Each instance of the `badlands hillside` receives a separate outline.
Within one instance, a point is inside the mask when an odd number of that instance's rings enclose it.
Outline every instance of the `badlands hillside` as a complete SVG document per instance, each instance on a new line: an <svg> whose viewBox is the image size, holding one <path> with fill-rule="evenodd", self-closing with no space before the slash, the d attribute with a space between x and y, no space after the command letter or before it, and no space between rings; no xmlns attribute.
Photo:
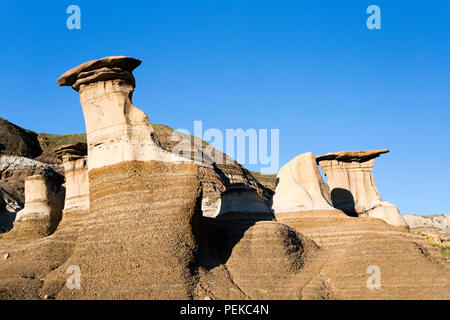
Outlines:
<svg viewBox="0 0 450 320"><path fill-rule="evenodd" d="M74 88L74 100L80 98L87 134L69 135L39 134L19 127L3 119L0 123L0 220L2 231L0 235L0 299L450 299L450 264L447 258L448 217L425 217L402 215L394 204L382 200L371 171L377 158L390 150L340 151L317 156L310 153L300 154L283 166L275 177L254 175L232 159L198 139L177 134L168 126L151 124L146 114L131 102L136 81L132 73L142 62L129 57L115 56L86 62L62 74L56 84ZM321 177L319 166L325 174L327 183ZM74 273L80 276L72 282Z"/></svg>

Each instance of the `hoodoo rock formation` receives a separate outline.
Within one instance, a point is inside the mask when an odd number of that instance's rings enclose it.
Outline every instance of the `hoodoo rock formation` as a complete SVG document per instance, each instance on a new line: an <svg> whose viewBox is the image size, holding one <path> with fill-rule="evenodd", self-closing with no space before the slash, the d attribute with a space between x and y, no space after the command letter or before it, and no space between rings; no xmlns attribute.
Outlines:
<svg viewBox="0 0 450 320"><path fill-rule="evenodd" d="M79 91L87 128L89 191L90 204L89 217L85 227L86 232L78 238L73 253L64 265L49 275L41 293L60 298L134 298L173 299L192 298L196 281L193 271L200 234L201 202L201 190L197 166L188 160L174 155L160 148L153 138L153 130L145 114L130 103L135 81L131 72L141 61L125 57L111 57L86 63L64 74L57 82L61 85L71 85ZM66 270L70 265L78 265L83 271L83 287L79 290L70 290L65 286Z"/></svg>
<svg viewBox="0 0 450 320"><path fill-rule="evenodd" d="M275 193L272 199L272 209L276 216L278 213L289 212L319 210L335 210L330 204L328 199L330 198L329 191L323 181L319 171L313 153L305 153L296 157L281 168L277 176L277 184Z"/></svg>
<svg viewBox="0 0 450 320"><path fill-rule="evenodd" d="M162 161L172 161L187 162L187 160L161 149L155 138L155 133L145 113L133 105L131 100L135 85L135 81L132 71L141 64L139 60L127 57L117 56L87 62L64 73L56 82L61 86L71 86L79 93L85 119L87 134L89 166L89 170L126 161L147 161L151 160Z"/></svg>
<svg viewBox="0 0 450 320"><path fill-rule="evenodd" d="M64 200L64 188L55 188L46 176L40 175L25 177L25 204L24 209L18 212L14 224L13 230L5 235L5 237L24 238L41 238L52 234L56 229L61 219Z"/></svg>
<svg viewBox="0 0 450 320"><path fill-rule="evenodd" d="M64 207L64 213L67 213L77 211L85 211L89 209L89 190L87 149L87 145L84 143L78 143L76 144L59 146L55 151L55 152L59 158L63 161L66 193Z"/></svg>
<svg viewBox="0 0 450 320"><path fill-rule="evenodd" d="M383 150L377 150L329 153L315 158L326 176L331 192L331 198L333 206L351 215L365 216L382 219L388 223L397 226L407 226L395 205L382 201L378 191L375 185L372 169L376 157L384 153L390 152L384 148Z"/></svg>
<svg viewBox="0 0 450 320"><path fill-rule="evenodd" d="M185 141L188 152L182 155L176 153L177 143L169 139L170 133L157 137L146 115L130 102L136 81L131 73L141 62L127 57L110 57L85 63L67 72L58 80L58 84L71 86L79 92L87 129L87 144L68 142L54 151L64 166L66 197L62 219L55 230L51 218L60 184L50 183L51 169L39 176L26 178L25 209L21 212L12 231L0 234L0 255L9 257L0 261L0 299L319 299L450 299L450 266L437 249L419 236L385 222L399 226L395 212L382 201L374 184L371 170L374 158L387 150L337 153L315 158L310 152L296 157L280 170L271 211L266 205L271 194L237 162L215 161L226 154L210 154L190 141ZM368 286L369 270L374 267L381 269L381 285L375 289ZM67 287L68 279L77 268L81 273L80 287ZM330 185L324 184L316 163L322 164ZM3 172L9 172L11 165L3 165ZM0 174L4 159L0 156ZM6 163L17 164L17 158Z"/></svg>

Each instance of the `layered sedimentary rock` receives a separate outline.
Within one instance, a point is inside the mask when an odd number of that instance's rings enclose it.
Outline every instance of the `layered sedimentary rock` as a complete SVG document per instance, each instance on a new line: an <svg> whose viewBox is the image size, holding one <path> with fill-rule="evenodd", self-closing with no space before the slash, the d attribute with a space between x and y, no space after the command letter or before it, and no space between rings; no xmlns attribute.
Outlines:
<svg viewBox="0 0 450 320"><path fill-rule="evenodd" d="M219 201L220 205L220 209L219 214L234 213L271 213L267 206L263 198L259 195L255 189L251 188L244 184L235 184L228 187L226 191L222 193L221 199Z"/></svg>
<svg viewBox="0 0 450 320"><path fill-rule="evenodd" d="M169 152L173 152L187 159L192 160L201 168L199 173L203 188L203 193L202 210L206 216L217 216L220 211L221 205L220 201L222 193L232 185L237 183L241 183L256 190L259 196L265 200L269 199L272 195L275 188L270 187L268 188L263 185L247 170L234 160L200 139L189 135L182 135L165 125L155 124L151 124L156 134L154 138L157 144L159 142L162 148ZM86 142L86 134L62 135L39 134L33 133L32 137L38 137L33 140L28 139L24 140L29 146L26 148L32 148L32 144L37 140L42 148L42 154L33 159L39 162L54 169L57 173L64 174L64 169L61 156L58 150L60 141L65 141ZM7 189L22 200L17 202L18 204L16 211L20 210L24 200L23 178L21 184L9 178L12 183ZM10 123L5 120L4 122L8 124L9 131L14 131L16 127L22 132L31 132ZM20 145L17 145L17 149L12 148L7 148L9 153L20 154ZM19 171L14 173L15 177L19 175L22 168L18 167ZM187 152L176 153L175 149L181 149ZM0 189L3 186L4 180L0 178ZM7 199L14 206L12 202L17 200ZM34 175L27 172L25 176ZM2 119L0 117L0 128Z"/></svg>
<svg viewBox="0 0 450 320"><path fill-rule="evenodd" d="M89 157L89 188L90 210L83 235L77 239L74 251L65 264L47 276L40 294L63 298L182 299L193 298L196 281L194 269L200 231L201 205L201 189L197 166L186 159L175 156L160 148L153 139L151 125L143 112L132 105L130 99L135 84L130 77L132 69L139 64L132 58L114 57L84 64L65 75L57 82L64 85L73 85L80 93L87 128ZM78 265L83 275L83 284L80 290L71 290L66 287L66 269L72 265Z"/></svg>
<svg viewBox="0 0 450 320"><path fill-rule="evenodd" d="M407 226L395 205L382 201L378 191L375 185L372 169L376 157L384 153L390 152L384 148L383 150L377 150L329 153L316 158L318 164L319 164L328 180L328 184L331 190L331 198L333 206L338 209L342 210L351 215L366 216L382 219L390 224L398 226Z"/></svg>
<svg viewBox="0 0 450 320"><path fill-rule="evenodd" d="M305 153L296 157L281 168L277 176L277 184L273 198L271 207L275 214L286 212L296 212L306 210L334 210L328 201L329 195L316 164L315 158L312 153Z"/></svg>
<svg viewBox="0 0 450 320"><path fill-rule="evenodd" d="M8 233L5 237L22 238L38 238L47 236L53 233L56 229L61 219L64 200L64 188L55 187L49 179L45 176L40 175L36 175L25 178L25 208L18 212L14 223L14 227L12 231Z"/></svg>
<svg viewBox="0 0 450 320"><path fill-rule="evenodd" d="M409 227L411 232L416 233L420 233L432 235L439 235L443 241L450 241L450 215L437 215L423 216L411 214L402 215Z"/></svg>
<svg viewBox="0 0 450 320"><path fill-rule="evenodd" d="M320 246L319 253L312 262L312 269L316 269L315 273L319 276L316 283L313 281L302 289L302 297L314 296L320 285L320 278L331 298L342 299L450 299L450 269L438 250L425 242L419 237L408 232L403 228L388 225L383 221L366 217L355 218L347 216L343 212L335 211L325 215L304 214L283 222L314 241ZM370 286L375 270L380 270L380 288Z"/></svg>
<svg viewBox="0 0 450 320"><path fill-rule="evenodd" d="M243 226L231 229L227 236L224 249L229 252L229 257L226 261L226 266L234 282L250 299L301 299L301 289L311 278L305 267L309 257L315 253L317 247L312 241L300 236L291 228L275 221L259 221L247 229ZM238 236L240 241L235 241Z"/></svg>
<svg viewBox="0 0 450 320"><path fill-rule="evenodd" d="M183 299L192 298L196 280L191 269L195 260L201 213L200 208L201 191L196 165L149 161L129 161L89 171L90 187L90 213L84 232L77 240L74 252L66 263L47 277L40 296L48 295L63 299ZM80 290L70 290L65 286L66 270L71 265L79 265L84 280Z"/></svg>
<svg viewBox="0 0 450 320"><path fill-rule="evenodd" d="M145 113L132 104L131 99L135 85L135 81L132 72L136 67L140 65L141 61L129 57L117 56L87 62L66 72L58 79L57 83L62 86L71 86L80 93L80 97L86 124L88 148L89 171L104 166L133 160L142 161L156 160L161 161L172 161L187 162L187 160L161 149L154 137L155 133Z"/></svg>
<svg viewBox="0 0 450 320"><path fill-rule="evenodd" d="M293 229L274 220L274 215L263 213L228 213L219 215L215 218L204 218L202 250L199 260L201 267L197 296L200 300L206 296L212 299L288 299L313 298L313 296L302 296L301 289L317 276L316 271L311 263L319 248L314 242L296 233Z"/></svg>
<svg viewBox="0 0 450 320"><path fill-rule="evenodd" d="M71 145L59 148L58 155L65 158L71 153L74 159L69 158L65 160L67 196L64 205L62 219L59 223L55 232L50 236L38 239L22 238L18 241L15 228L0 241L0 252L7 252L10 258L0 265L0 273L2 277L0 281L0 299L38 299L44 297L39 295L39 290L43 285L45 277L54 270L61 266L73 253L77 239L82 233L83 228L88 219L89 207L87 175L87 167L85 167L87 161L85 145ZM20 230L21 222L18 223Z"/></svg>
<svg viewBox="0 0 450 320"><path fill-rule="evenodd" d="M85 211L89 209L89 189L88 170L87 147L86 143L79 143L75 144L61 146L54 151L63 162L64 168L66 193L64 207L64 213L81 211Z"/></svg>
<svg viewBox="0 0 450 320"><path fill-rule="evenodd" d="M191 160L199 167L199 177L202 183L203 191L202 210L204 215L210 217L214 217L221 214L221 199L224 192L235 185L240 184L244 185L256 191L259 197L265 201L269 199L273 194L272 190L266 188L254 178L251 173L230 157L198 138L184 134L179 133L166 126L161 125L157 125L157 134L162 148L169 151Z"/></svg>
<svg viewBox="0 0 450 320"><path fill-rule="evenodd" d="M46 297L60 299L187 299L450 299L450 269L437 250L424 242L420 237L389 225L379 219L351 218L340 210L320 209L278 213L276 222L273 213L260 212L261 199L255 197L254 191L247 189L250 179L245 182L246 190L234 190L233 185L245 176L235 165L221 170L215 161L201 167L194 163L147 160L141 161L136 145L137 141L133 132L133 125L124 125L123 137L116 131L111 136L123 146L117 153L126 154L126 158L113 164L104 159L88 170L90 209L83 214L71 203L64 215L55 233L48 237L35 240L16 241L0 234L0 257L8 255L8 259L0 259L0 299L37 299ZM82 91L88 86L110 89L134 84L131 72L133 65L116 58L109 58L86 64L64 80L63 84L73 83L75 89ZM311 154L302 170L295 170L293 184L302 186L303 194L312 204L328 197L326 185L311 172ZM228 207L217 201L227 211L214 218L201 217L202 183L208 180L211 188L223 186L224 190L220 192ZM84 180L82 173L86 171L85 163L77 167L84 154L77 146L67 146L60 149L63 160L68 152L77 159L67 159L67 183ZM125 110L120 88L117 100L108 100L108 105L98 104L99 110ZM367 284L373 268L381 271L380 289L369 288ZM70 289L66 285L77 267L81 273L80 289ZM95 142L114 147L114 143L99 141ZM86 70L87 74L78 76L80 69ZM235 212L237 207L249 212ZM82 194L74 188L72 194Z"/></svg>

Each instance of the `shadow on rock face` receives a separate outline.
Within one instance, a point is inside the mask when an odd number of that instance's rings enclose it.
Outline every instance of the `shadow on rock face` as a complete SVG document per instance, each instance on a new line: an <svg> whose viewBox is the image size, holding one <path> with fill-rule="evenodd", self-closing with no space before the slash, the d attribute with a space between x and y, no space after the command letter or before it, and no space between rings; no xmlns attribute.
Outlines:
<svg viewBox="0 0 450 320"><path fill-rule="evenodd" d="M355 201L353 196L349 190L341 188L334 188L331 192L331 198L333 207L341 210L345 212L348 216L357 217L358 217L355 206Z"/></svg>
<svg viewBox="0 0 450 320"><path fill-rule="evenodd" d="M13 223L15 219L16 215L16 213L14 212L10 212L6 210L2 210L4 211L0 211L0 234L2 229L4 233L5 232L11 230L13 227Z"/></svg>
<svg viewBox="0 0 450 320"><path fill-rule="evenodd" d="M202 245L200 263L206 270L210 270L218 266L227 262L230 257L234 247L241 241L246 231L260 221L273 221L273 214L254 214L234 213L232 214L227 214L214 218L203 217L203 227L204 237Z"/></svg>

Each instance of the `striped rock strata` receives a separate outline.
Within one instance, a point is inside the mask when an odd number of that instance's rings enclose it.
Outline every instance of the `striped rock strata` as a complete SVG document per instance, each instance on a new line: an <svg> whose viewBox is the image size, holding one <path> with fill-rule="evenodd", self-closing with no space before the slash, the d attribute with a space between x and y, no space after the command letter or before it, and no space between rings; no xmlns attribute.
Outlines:
<svg viewBox="0 0 450 320"><path fill-rule="evenodd" d="M200 277L197 289L197 298L202 299L206 296L215 299L297 299L302 298L309 299L322 298L321 294L302 295L301 290L317 275L312 263L319 249L316 244L291 228L276 221L272 214L263 214L234 213L220 215L215 218L204 218L203 240L201 254L199 260L202 267L198 270ZM320 284L317 290L321 291Z"/></svg>
<svg viewBox="0 0 450 320"><path fill-rule="evenodd" d="M382 219L388 223L397 226L407 226L396 206L388 202L382 201L378 191L375 185L372 169L376 157L384 153L390 152L387 150L368 150L370 151L340 152L327 154L316 158L318 164L319 164L328 180L328 184L331 190L331 199L334 207L338 209L342 210L351 215L365 216Z"/></svg>
<svg viewBox="0 0 450 320"><path fill-rule="evenodd" d="M247 187L241 190L241 198L249 197L247 202L252 202L257 197L256 201L260 203L265 203L264 212L268 210L266 203L273 193L272 190L266 188L261 184L243 167L233 159L200 139L199 138L186 135L173 130L166 126L158 125L158 136L162 148L170 152L175 153L185 158L192 160L199 168L199 177L202 183L203 192L202 207L203 216L214 217L229 211L223 209L223 199L232 194L238 194L236 187L239 185ZM229 190L231 193L223 194Z"/></svg>
<svg viewBox="0 0 450 320"><path fill-rule="evenodd" d="M152 138L153 130L144 113L132 105L130 99L135 84L130 77L131 72L138 63L134 59L123 57L112 57L84 64L63 75L57 82L63 85L72 85L79 90L87 129L88 140L90 209L83 233L77 240L73 253L65 263L47 276L40 292L41 296L48 295L63 299L185 299L193 297L196 283L195 264L200 233L201 205L201 188L196 165L162 150ZM76 265L82 273L83 283L79 291L66 288L66 269ZM117 79L112 75L117 72Z"/></svg>
<svg viewBox="0 0 450 320"><path fill-rule="evenodd" d="M192 298L196 280L193 270L199 236L201 213L200 209L201 193L200 183L197 177L198 171L196 165L151 161L129 161L89 171L90 189L90 213L83 232L77 240L74 252L64 264L46 277L40 296L50 295L60 299L185 299ZM72 265L79 266L82 274L82 285L80 290L71 290L66 287L67 269Z"/></svg>
<svg viewBox="0 0 450 320"><path fill-rule="evenodd" d="M300 212L288 213L283 222L312 240L320 246L319 252L312 262L309 270L316 274L315 280L308 285L302 288L302 297L308 297L315 294L318 285L322 282L324 290L323 294L327 293L329 298L344 299L450 299L450 265L441 256L439 250L426 243L420 236L413 235L403 228L392 226L379 219L374 219L366 217L350 217L339 211L332 212L328 211L321 214ZM380 288L375 288L369 285L374 283L369 281L375 269L380 270Z"/></svg>
<svg viewBox="0 0 450 320"><path fill-rule="evenodd" d="M443 241L450 241L450 215L437 215L423 216L411 214L404 214L402 215L409 227L411 232L416 233L423 233L433 235L439 235Z"/></svg>
<svg viewBox="0 0 450 320"><path fill-rule="evenodd" d="M87 191L88 186L86 165L87 157L82 155L86 153L86 146L75 145L62 147L57 153L65 159L64 164L66 179L66 198L62 218L55 232L50 236L38 239L22 238L13 237L6 233L0 242L0 252L7 252L10 258L0 264L0 273L2 277L0 281L0 299L38 299L43 298L39 294L47 275L61 266L73 253L77 239L82 233L83 228L88 219L89 209L89 201ZM15 234L17 230L13 229L10 233ZM67 157L69 152L74 158Z"/></svg>

